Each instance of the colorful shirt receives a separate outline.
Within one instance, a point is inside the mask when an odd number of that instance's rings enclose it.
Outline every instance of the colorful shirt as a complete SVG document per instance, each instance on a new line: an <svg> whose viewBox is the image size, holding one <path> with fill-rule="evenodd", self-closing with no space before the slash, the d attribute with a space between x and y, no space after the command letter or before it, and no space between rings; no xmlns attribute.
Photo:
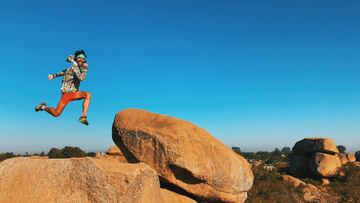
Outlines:
<svg viewBox="0 0 360 203"><path fill-rule="evenodd" d="M74 58L75 57L71 56L66 59L73 64L72 65L72 66L64 70L53 75L54 79L56 77L63 76L61 90L61 92L75 92L79 91L80 81L82 81L85 79L87 72L87 68L82 67L78 67L78 65L74 60Z"/></svg>

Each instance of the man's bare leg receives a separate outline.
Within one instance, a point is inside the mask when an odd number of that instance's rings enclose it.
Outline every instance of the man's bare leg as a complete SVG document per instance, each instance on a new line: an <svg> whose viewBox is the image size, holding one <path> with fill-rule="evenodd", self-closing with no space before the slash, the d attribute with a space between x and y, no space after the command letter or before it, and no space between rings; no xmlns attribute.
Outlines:
<svg viewBox="0 0 360 203"><path fill-rule="evenodd" d="M56 108L57 109L50 107L46 107L43 109L51 115L55 117L56 117L60 116L64 109L66 105L65 103L64 103L60 100Z"/></svg>
<svg viewBox="0 0 360 203"><path fill-rule="evenodd" d="M74 100L77 100L84 99L82 107L83 107L83 108L82 112L81 117L85 117L87 116L87 112L89 107L91 96L92 95L88 92L82 91L78 91L75 96Z"/></svg>
<svg viewBox="0 0 360 203"><path fill-rule="evenodd" d="M87 114L90 102L91 96L91 94L87 92L86 91L85 96L83 103L83 110L81 116L87 116Z"/></svg>

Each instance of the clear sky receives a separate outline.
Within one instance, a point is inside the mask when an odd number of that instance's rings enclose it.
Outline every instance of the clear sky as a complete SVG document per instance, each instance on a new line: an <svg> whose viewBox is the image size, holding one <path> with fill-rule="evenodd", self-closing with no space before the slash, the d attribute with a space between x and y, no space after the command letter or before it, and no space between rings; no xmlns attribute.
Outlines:
<svg viewBox="0 0 360 203"><path fill-rule="evenodd" d="M125 108L139 108L184 119L203 127L228 146L238 146L244 151L263 150L272 150L276 147L293 146L295 142L305 137L320 136L333 138L337 144L345 145L351 151L360 150L360 0L332 0L255 1L225 0L123 1L97 1L93 0L61 1L23 1L15 0L0 2L0 69L2 74L0 81L1 92L0 107L0 152L12 151L18 153L47 151L52 147L77 146L88 151L106 150L113 142L111 138L111 127L115 114ZM54 118L44 112L34 112L34 106L43 101L52 106L56 105L60 97L61 77L48 82L47 75L61 70L69 66L64 59L78 49L85 49L88 55L89 72L80 88L93 94L88 116L90 126L84 126L76 121L80 115L82 101L71 102L59 118Z"/></svg>

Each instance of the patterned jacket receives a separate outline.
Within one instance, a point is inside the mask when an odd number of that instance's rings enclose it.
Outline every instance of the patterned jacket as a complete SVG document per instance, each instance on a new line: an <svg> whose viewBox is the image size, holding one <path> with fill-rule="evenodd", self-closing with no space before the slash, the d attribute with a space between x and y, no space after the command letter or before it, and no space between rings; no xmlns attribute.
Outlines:
<svg viewBox="0 0 360 203"><path fill-rule="evenodd" d="M74 56L67 57L67 61L72 63L72 66L60 72L51 75L55 78L56 77L63 76L61 90L61 92L75 92L79 91L80 81L82 81L85 79L87 72L87 68L82 67L78 67L78 64L74 61Z"/></svg>

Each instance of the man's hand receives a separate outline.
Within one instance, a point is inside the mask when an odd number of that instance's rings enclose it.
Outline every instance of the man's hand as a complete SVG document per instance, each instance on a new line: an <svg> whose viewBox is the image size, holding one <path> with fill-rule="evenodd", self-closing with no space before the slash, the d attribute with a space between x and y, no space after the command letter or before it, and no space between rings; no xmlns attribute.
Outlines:
<svg viewBox="0 0 360 203"><path fill-rule="evenodd" d="M65 59L67 60L65 61L70 62L74 62L74 57L76 56L73 55L71 55Z"/></svg>
<svg viewBox="0 0 360 203"><path fill-rule="evenodd" d="M81 66L85 69L87 69L88 65L89 64L85 63Z"/></svg>
<svg viewBox="0 0 360 203"><path fill-rule="evenodd" d="M54 78L52 74L49 74L48 76L48 80L50 80Z"/></svg>

